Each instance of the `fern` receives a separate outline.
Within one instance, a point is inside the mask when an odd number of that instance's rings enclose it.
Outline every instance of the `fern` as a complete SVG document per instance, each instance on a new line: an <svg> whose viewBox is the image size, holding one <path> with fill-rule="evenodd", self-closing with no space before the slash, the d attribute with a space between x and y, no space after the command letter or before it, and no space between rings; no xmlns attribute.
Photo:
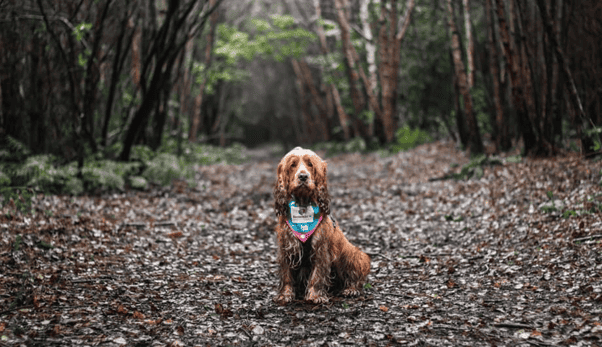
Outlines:
<svg viewBox="0 0 602 347"><path fill-rule="evenodd" d="M9 135L6 135L6 139L7 145L10 150L12 155L16 157L26 157L30 155L31 153L30 149L24 144L15 138Z"/></svg>

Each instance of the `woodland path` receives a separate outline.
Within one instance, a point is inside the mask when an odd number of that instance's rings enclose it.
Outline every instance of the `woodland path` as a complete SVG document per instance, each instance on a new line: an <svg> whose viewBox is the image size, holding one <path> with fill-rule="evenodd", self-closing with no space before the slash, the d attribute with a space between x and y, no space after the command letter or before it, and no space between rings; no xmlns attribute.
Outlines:
<svg viewBox="0 0 602 347"><path fill-rule="evenodd" d="M525 159L521 162L485 167L483 178L464 181L438 179L469 162L451 143L437 142L383 159L376 154L348 154L327 158L332 209L348 238L373 257L368 289L358 298L333 297L327 305L313 305L299 301L284 307L271 302L277 287L273 202L271 194L278 157L263 156L240 166L217 165L199 168L198 186L192 190L183 183L142 192L131 191L94 197L38 196L34 202L37 214L0 220L0 346L27 345L100 346L338 346L342 345L501 346L602 345L602 237L600 163L584 160L573 154L553 159Z"/></svg>

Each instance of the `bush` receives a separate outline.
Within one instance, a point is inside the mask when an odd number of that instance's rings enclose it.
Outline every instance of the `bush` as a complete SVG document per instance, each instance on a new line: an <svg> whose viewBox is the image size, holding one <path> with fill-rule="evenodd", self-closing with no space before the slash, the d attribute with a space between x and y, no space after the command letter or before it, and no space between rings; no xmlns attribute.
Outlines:
<svg viewBox="0 0 602 347"><path fill-rule="evenodd" d="M11 180L9 176L2 171L0 171L0 187L10 186L11 184Z"/></svg>
<svg viewBox="0 0 602 347"><path fill-rule="evenodd" d="M147 167L141 175L149 181L164 186L170 185L174 179L185 179L190 182L194 179L194 169L189 165L181 165L180 160L175 155L167 153L162 153L147 163Z"/></svg>
<svg viewBox="0 0 602 347"><path fill-rule="evenodd" d="M484 166L502 165L503 164L502 160L496 157L488 157L485 155L480 155L471 159L469 163L463 166L460 172L456 174L452 174L447 178L453 178L457 180L467 180L472 178L479 179L483 177L484 173Z"/></svg>
<svg viewBox="0 0 602 347"><path fill-rule="evenodd" d="M221 148L208 145L181 143L183 154L179 157L174 154L161 152L167 150L177 151L177 144L176 140L166 141L167 146L161 148L158 154L145 146L133 146L132 151L132 162L126 163L105 159L99 159L100 153L87 157L81 172L81 177L77 177L79 172L77 162L73 162L62 166L56 166L58 159L51 155L37 155L24 158L22 163L8 162L0 163L0 187L6 204L6 197L13 198L18 196L22 198L24 189L53 194L60 193L76 195L81 194L87 191L95 193L124 189L126 182L134 189L147 190L149 181L166 187L175 179L185 179L192 187L194 183L195 165L207 165L221 162L232 163L242 163L245 159L244 148L241 144L236 144L228 148ZM10 143L22 155L26 155L29 151L21 144L15 140ZM105 152L104 156L109 156L121 147L117 145ZM14 194L16 188L19 193Z"/></svg>
<svg viewBox="0 0 602 347"><path fill-rule="evenodd" d="M143 177L137 176L133 176L129 178L130 184L130 185L133 189L144 190L148 187L148 183L146 179Z"/></svg>
<svg viewBox="0 0 602 347"><path fill-rule="evenodd" d="M327 156L330 156L342 153L364 152L368 149L366 143L363 138L358 136L346 142L322 142L310 147L315 151L321 150L325 151Z"/></svg>
<svg viewBox="0 0 602 347"><path fill-rule="evenodd" d="M109 160L87 162L82 171L83 181L84 185L88 190L97 191L124 190L125 178L138 172L141 164L137 162L127 163L117 162Z"/></svg>
<svg viewBox="0 0 602 347"><path fill-rule="evenodd" d="M391 146L390 151L394 153L411 149L420 145L428 142L432 140L431 136L426 132L418 128L412 130L408 125L403 126L405 127L400 127L396 132L396 142Z"/></svg>
<svg viewBox="0 0 602 347"><path fill-rule="evenodd" d="M37 155L27 158L24 164L15 170L14 175L16 182L25 182L25 186L31 187L37 190L57 192L60 191L60 187L63 185L68 174L65 170L58 169L53 165L54 157L50 155Z"/></svg>
<svg viewBox="0 0 602 347"><path fill-rule="evenodd" d="M8 205L10 206L9 211L14 209L15 212L28 213L31 211L32 199L34 195L34 191L31 189L26 189L22 187L2 187L0 190L0 194L2 197L2 206L4 207Z"/></svg>
<svg viewBox="0 0 602 347"><path fill-rule="evenodd" d="M247 159L244 153L244 146L238 143L235 143L229 147L225 148L202 144L184 142L180 144L181 146L181 158L183 163L194 165L209 165L222 162L232 164L238 164L243 162ZM163 144L158 151L160 153L167 153L172 154L178 152L178 144L176 139L168 138L163 141Z"/></svg>

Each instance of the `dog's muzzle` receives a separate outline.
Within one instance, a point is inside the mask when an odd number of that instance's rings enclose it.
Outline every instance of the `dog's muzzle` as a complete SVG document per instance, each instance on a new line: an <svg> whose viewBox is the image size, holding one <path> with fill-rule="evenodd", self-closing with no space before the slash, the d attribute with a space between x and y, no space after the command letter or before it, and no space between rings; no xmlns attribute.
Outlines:
<svg viewBox="0 0 602 347"><path fill-rule="evenodd" d="M309 178L309 174L307 173L301 172L303 173L299 173L298 178L298 179L301 183L305 183L307 182Z"/></svg>

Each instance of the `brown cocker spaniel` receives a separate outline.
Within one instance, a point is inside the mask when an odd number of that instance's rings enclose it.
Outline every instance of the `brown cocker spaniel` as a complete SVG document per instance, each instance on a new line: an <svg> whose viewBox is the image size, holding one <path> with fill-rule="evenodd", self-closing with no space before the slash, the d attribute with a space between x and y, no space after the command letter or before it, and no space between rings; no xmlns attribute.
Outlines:
<svg viewBox="0 0 602 347"><path fill-rule="evenodd" d="M311 303L328 303L327 293L340 291L343 296L355 296L359 294L370 270L370 257L348 241L334 219L330 215L330 198L327 187L327 163L312 151L297 147L283 157L277 168L277 180L274 188L275 206L278 222L276 229L278 242L278 257L280 281L279 292L274 301L279 304L290 303L298 294Z"/></svg>

